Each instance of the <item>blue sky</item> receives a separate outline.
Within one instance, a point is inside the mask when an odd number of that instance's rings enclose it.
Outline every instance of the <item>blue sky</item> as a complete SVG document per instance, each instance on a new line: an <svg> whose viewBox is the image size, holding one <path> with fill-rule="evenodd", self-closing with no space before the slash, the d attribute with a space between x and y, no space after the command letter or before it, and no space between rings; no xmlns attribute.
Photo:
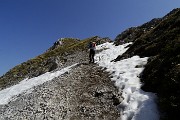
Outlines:
<svg viewBox="0 0 180 120"><path fill-rule="evenodd" d="M137 26L149 21L154 18L162 17L172 10L172 9L180 7L180 0L114 0L0 0L0 76L6 72L13 67L19 64L37 56L41 54L47 50L58 38L70 37L84 39L93 36L97 35L101 37L109 37L113 39L120 33L126 29L130 27Z"/></svg>

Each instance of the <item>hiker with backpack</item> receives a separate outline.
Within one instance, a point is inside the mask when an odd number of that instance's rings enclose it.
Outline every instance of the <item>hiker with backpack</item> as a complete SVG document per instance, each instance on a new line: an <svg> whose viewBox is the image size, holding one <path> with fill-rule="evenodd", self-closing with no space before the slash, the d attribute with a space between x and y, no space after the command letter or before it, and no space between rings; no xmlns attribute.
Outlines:
<svg viewBox="0 0 180 120"><path fill-rule="evenodd" d="M90 52L89 53L89 63L94 63L94 58L95 54L96 44L95 42L90 42L89 45Z"/></svg>

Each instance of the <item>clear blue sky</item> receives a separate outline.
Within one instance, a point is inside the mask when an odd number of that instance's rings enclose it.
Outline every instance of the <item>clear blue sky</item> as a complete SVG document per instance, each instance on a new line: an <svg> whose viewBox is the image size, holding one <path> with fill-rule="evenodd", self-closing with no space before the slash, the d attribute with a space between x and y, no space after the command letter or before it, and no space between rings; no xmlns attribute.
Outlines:
<svg viewBox="0 0 180 120"><path fill-rule="evenodd" d="M58 38L67 37L71 37L78 38L82 39L97 35L101 37L109 37L113 39L121 32L126 29L133 26L137 26L142 24L154 18L161 17L165 15L173 9L180 7L180 0L0 0L0 76L6 72L13 67L34 57L41 54L51 46Z"/></svg>

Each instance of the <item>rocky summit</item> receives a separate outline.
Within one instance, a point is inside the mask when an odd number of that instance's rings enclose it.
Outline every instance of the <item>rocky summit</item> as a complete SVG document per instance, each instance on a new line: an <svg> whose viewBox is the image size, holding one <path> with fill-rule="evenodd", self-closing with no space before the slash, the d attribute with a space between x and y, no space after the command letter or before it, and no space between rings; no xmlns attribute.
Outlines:
<svg viewBox="0 0 180 120"><path fill-rule="evenodd" d="M19 83L23 80L34 78L47 73L52 73L77 63L72 69L53 79L40 85L36 86L32 89L16 96L7 104L0 104L0 119L3 120L69 120L117 120L121 115L120 111L118 111L117 107L123 100L121 89L116 88L111 80L111 74L105 71L106 68L102 68L95 64L89 64L88 59L89 54L88 49L88 42L93 41L99 45L106 42L113 42L108 38L103 38L96 36L93 37L82 40L75 38L60 38L48 49L44 53L13 68L4 75L0 77L0 90L2 91ZM145 91L157 93L157 104L159 108L160 120L179 120L180 102L180 34L180 8L172 10L172 11L162 18L156 18L140 26L130 28L119 34L114 41L114 45L118 46L125 43L133 42L126 47L128 48L126 52L118 56L110 62L117 62L137 55L141 57L149 57L148 61L142 73L138 76L143 84L142 89ZM143 66L135 66L138 68Z"/></svg>

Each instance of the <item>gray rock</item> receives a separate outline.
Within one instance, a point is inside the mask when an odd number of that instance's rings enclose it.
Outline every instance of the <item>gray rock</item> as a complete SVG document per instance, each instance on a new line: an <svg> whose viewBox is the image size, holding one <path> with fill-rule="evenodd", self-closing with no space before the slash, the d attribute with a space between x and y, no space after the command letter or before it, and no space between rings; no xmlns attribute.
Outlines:
<svg viewBox="0 0 180 120"><path fill-rule="evenodd" d="M116 87L114 87L114 83L110 80L108 73L104 71L95 64L88 64L87 62L79 64L75 67L69 72L52 80L34 88L34 90L30 93L24 93L18 96L16 100L12 101L8 104L0 107L0 119L3 120L61 120L116 120L120 115L117 109L117 105L122 101L121 95L118 91Z"/></svg>

